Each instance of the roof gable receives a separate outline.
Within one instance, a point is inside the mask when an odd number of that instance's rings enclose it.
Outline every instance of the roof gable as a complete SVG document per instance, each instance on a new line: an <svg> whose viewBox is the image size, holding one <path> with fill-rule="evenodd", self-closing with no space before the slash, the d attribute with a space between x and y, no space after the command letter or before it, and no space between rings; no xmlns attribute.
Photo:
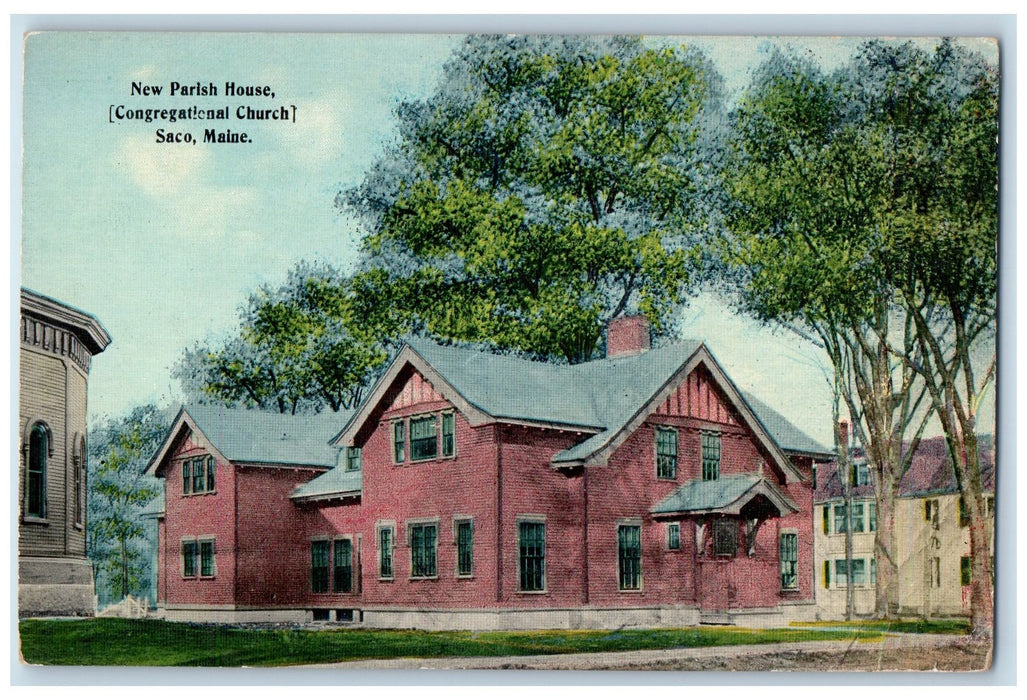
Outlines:
<svg viewBox="0 0 1027 700"><path fill-rule="evenodd" d="M552 463L557 467L605 462L611 451L651 413L668 401L680 401L680 386L696 367L703 366L710 377L699 390L708 399L712 387L720 405L717 409L719 418L736 421L751 429L771 458L771 462L791 480L801 478L782 449L822 453L823 449L762 403L750 401L739 392L702 341L684 341L635 355L603 359L577 365L546 363L439 344L423 339L410 339L376 384L348 423L332 442L337 445L361 444L378 424L378 418L407 391L441 397L455 406L473 427L490 422L510 422L572 430L590 435L576 445L556 455ZM778 441L778 433L788 439L784 445ZM415 372L422 378L409 383Z"/></svg>
<svg viewBox="0 0 1027 700"><path fill-rule="evenodd" d="M798 511L798 507L791 498L758 472L722 476L718 480L704 481L696 478L685 483L651 509L653 515L704 514L712 513L734 515L740 514L745 506L758 497L763 497L775 507L780 515L787 515Z"/></svg>
<svg viewBox="0 0 1027 700"><path fill-rule="evenodd" d="M147 468L147 473L159 475L180 440L187 435L210 450L221 462L331 468L337 463L338 450L328 444L329 438L345 418L345 414L327 413L312 415L290 415L250 409L232 409L221 406L193 405L181 409L165 439Z"/></svg>

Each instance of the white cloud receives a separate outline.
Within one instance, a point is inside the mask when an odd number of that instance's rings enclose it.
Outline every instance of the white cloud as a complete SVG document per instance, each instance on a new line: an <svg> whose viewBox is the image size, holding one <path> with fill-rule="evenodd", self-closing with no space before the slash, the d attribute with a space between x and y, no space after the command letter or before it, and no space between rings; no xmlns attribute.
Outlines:
<svg viewBox="0 0 1027 700"><path fill-rule="evenodd" d="M336 158L345 142L343 130L345 106L338 101L327 98L301 101L296 103L296 123L281 123L282 133L282 146L294 159L308 166L315 167L327 164Z"/></svg>
<svg viewBox="0 0 1027 700"><path fill-rule="evenodd" d="M153 135L127 135L123 140L121 146L115 153L115 168L125 171L136 185L151 196L163 198L189 188L204 176L209 163L209 156L205 148L191 144L157 144Z"/></svg>

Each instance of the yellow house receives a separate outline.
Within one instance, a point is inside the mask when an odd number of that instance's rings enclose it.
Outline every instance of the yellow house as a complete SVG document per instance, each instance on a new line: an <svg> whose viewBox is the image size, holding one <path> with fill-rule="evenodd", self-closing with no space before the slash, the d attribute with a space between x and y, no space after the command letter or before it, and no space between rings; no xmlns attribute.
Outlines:
<svg viewBox="0 0 1027 700"><path fill-rule="evenodd" d="M901 483L896 512L898 579L896 604L901 615L933 617L969 615L970 548L967 523L944 438L923 439ZM874 615L877 562L873 552L877 522L873 478L864 461L857 457L843 483L835 463L817 465L815 472L814 513L814 555L817 578L815 593L819 619L844 619L846 612L848 579L853 581L853 614L860 617ZM989 437L983 437L980 451L990 537L993 546L994 520L994 458ZM851 559L845 556L846 517L851 518L853 535Z"/></svg>

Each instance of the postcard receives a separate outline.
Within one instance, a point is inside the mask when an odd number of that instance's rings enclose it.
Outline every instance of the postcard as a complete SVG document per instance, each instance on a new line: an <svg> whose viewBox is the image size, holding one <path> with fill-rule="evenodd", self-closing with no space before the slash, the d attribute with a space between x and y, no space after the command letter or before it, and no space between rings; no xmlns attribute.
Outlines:
<svg viewBox="0 0 1027 700"><path fill-rule="evenodd" d="M985 670L992 664L994 613L999 196L999 43L992 37L126 32L39 31L24 36L19 353L17 624L22 662L30 665L685 670Z"/></svg>

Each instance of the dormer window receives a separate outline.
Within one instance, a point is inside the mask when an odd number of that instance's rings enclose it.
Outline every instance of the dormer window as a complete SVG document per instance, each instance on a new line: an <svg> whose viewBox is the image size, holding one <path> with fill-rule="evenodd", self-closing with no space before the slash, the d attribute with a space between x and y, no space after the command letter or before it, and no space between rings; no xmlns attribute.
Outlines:
<svg viewBox="0 0 1027 700"><path fill-rule="evenodd" d="M362 467L362 459L361 448L357 447L347 447L346 452L346 471L359 471Z"/></svg>

